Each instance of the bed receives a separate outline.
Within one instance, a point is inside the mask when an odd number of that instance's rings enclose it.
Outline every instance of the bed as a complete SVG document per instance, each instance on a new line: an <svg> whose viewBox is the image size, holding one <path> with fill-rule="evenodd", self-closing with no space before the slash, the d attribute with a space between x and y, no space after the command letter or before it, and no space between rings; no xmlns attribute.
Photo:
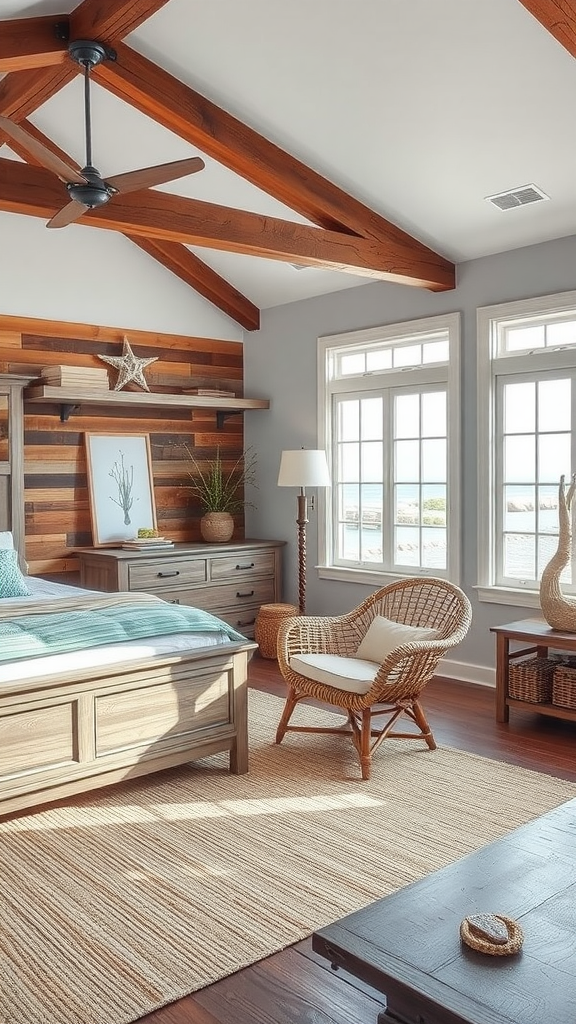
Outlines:
<svg viewBox="0 0 576 1024"><path fill-rule="evenodd" d="M0 579L0 816L220 752L228 752L230 772L240 774L248 771L247 714L247 666L256 645L207 612L172 605L148 594L103 594L22 575L24 593L8 597ZM0 575L6 565L10 534L0 534Z"/></svg>

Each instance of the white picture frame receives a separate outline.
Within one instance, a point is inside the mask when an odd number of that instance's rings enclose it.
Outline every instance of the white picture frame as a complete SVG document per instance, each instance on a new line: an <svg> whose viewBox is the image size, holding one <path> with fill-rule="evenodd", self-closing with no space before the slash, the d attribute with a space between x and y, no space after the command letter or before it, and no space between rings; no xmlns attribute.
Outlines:
<svg viewBox="0 0 576 1024"><path fill-rule="evenodd" d="M93 543L94 547L117 546L136 537L140 528L156 529L156 515L149 434L129 434L95 433L85 433L87 468Z"/></svg>

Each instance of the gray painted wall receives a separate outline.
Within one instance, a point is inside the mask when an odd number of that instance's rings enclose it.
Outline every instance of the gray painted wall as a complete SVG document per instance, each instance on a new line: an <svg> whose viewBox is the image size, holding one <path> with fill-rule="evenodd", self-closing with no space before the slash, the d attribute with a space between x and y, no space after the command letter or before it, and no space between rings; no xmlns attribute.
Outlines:
<svg viewBox="0 0 576 1024"><path fill-rule="evenodd" d="M414 288L376 283L264 311L261 331L245 335L245 394L251 397L270 397L272 410L246 415L246 443L253 445L258 455L258 490L253 495L257 508L247 512L247 536L287 540L284 556L286 601L297 599L296 490L276 487L280 455L283 448L316 447L317 337L453 311L461 313L463 402L463 481L462 586L473 604L473 624L469 635L453 656L462 664L462 677L487 681L493 675L495 642L489 626L538 615L538 610L482 603L476 597L477 476L476 469L476 307L574 289L576 285L576 235L561 239L464 263L458 266L456 290L437 294ZM373 588L358 584L320 580L314 568L317 558L317 519L312 512L307 533L307 614L339 614L357 605Z"/></svg>

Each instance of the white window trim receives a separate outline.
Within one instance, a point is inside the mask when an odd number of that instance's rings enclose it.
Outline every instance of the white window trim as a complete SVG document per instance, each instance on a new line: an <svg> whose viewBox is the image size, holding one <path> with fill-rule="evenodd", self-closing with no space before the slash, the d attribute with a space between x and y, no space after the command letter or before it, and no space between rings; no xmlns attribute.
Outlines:
<svg viewBox="0 0 576 1024"><path fill-rule="evenodd" d="M330 403L327 399L327 386L326 367L328 350L336 346L365 345L378 341L397 340L416 334L447 330L453 341L446 370L438 371L438 380L447 381L449 454L448 469L449 490L448 494L449 530L450 528L446 577L456 584L460 584L461 562L461 389L460 360L461 338L461 313L455 312L393 324L318 337L317 350L317 373L318 447L326 449L330 464ZM374 571L328 564L328 552L331 548L330 491L322 489L318 495L318 541L319 563L317 567L319 578L347 582L354 582L379 587L405 576L433 577L437 574L431 569L421 569L399 573ZM374 380L377 370L349 382L344 378L335 383L335 388L348 391L375 388ZM390 382L392 377L405 380L412 370L408 367L395 372L385 371L386 379ZM424 368L427 373L433 374L433 364Z"/></svg>
<svg viewBox="0 0 576 1024"><path fill-rule="evenodd" d="M529 358L531 368L537 368L544 355L548 367L552 362L555 367L573 366L573 360L567 365L567 355L562 351L538 350L528 356L524 353L497 356L497 324L503 320L527 317L533 314L568 311L576 308L576 291L571 291L477 308L477 457L478 473L477 478L478 498L477 502L478 520L478 583L475 589L480 601L521 607L540 608L539 590L496 586L493 582L494 576L493 557L494 553L495 507L492 497L495 488L493 459L495 423L494 392L492 385L492 365L504 360L513 369L521 370Z"/></svg>

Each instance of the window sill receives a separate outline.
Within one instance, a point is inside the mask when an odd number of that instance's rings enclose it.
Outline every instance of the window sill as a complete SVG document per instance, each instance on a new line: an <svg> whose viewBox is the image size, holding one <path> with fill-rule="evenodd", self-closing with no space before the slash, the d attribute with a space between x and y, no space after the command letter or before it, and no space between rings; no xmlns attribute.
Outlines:
<svg viewBox="0 0 576 1024"><path fill-rule="evenodd" d="M501 605L534 608L540 609L540 605L539 592L492 586L493 587L481 586L476 586L475 589L480 602L499 604Z"/></svg>
<svg viewBox="0 0 576 1024"><path fill-rule="evenodd" d="M404 573L378 572L366 568L358 569L349 567L320 565L316 567L319 578L350 583L357 583L380 588L398 580L416 576L422 579L429 577L438 578L439 574L431 571L427 572L412 573L407 569Z"/></svg>

